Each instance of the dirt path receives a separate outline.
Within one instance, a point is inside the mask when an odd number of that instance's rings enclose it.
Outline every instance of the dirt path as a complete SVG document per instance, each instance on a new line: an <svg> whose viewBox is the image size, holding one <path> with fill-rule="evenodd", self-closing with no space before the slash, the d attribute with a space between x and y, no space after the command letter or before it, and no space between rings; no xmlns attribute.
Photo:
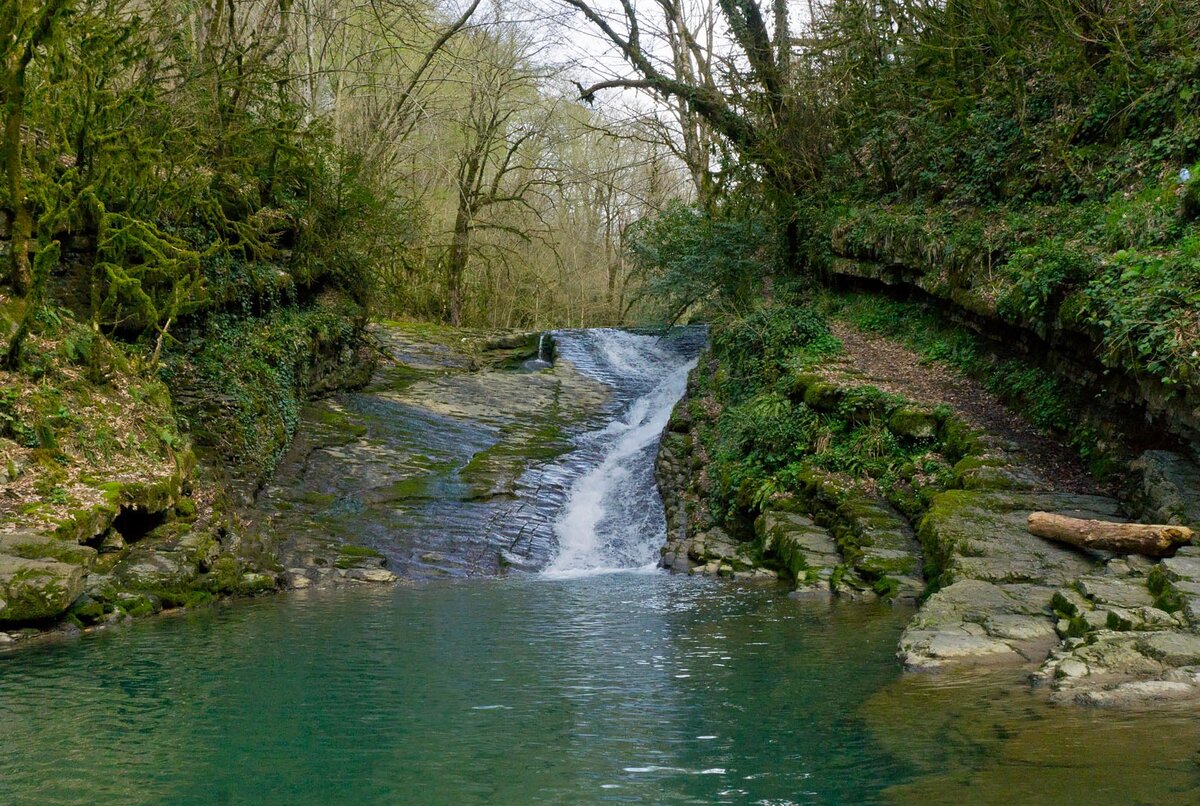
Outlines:
<svg viewBox="0 0 1200 806"><path fill-rule="evenodd" d="M978 381L966 377L939 363L926 361L920 355L892 340L862 332L845 323L834 321L831 328L844 347L843 358L849 367L861 373L873 384L886 391L902 395L917 402L932 406L944 403L950 406L967 421L991 434L1015 445L1021 458L1049 482L1055 491L1100 494L1112 493L1087 472L1075 450L1041 431L1010 410Z"/></svg>

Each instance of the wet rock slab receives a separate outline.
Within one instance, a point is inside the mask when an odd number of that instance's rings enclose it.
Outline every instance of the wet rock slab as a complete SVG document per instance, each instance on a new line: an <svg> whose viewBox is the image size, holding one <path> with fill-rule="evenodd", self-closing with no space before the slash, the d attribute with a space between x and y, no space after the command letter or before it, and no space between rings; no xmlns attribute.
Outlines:
<svg viewBox="0 0 1200 806"><path fill-rule="evenodd" d="M954 490L938 494L921 524L920 535L926 551L940 560L942 587L927 600L901 638L898 655L908 669L934 669L956 664L1040 662L1057 642L1056 617L1050 603L1057 589L1103 567L1104 556L1054 544L1027 533L1026 518L1034 510L1049 510L1080 517L1120 519L1120 503L1114 499L1083 495Z"/></svg>
<svg viewBox="0 0 1200 806"><path fill-rule="evenodd" d="M1200 547L1185 547L1174 557L1155 563L1143 561L1132 564L1119 558L1109 562L1105 575L1086 577L1056 594L1054 601L1059 630L1065 640L1045 661L1034 678L1050 688L1056 698L1088 705L1111 707L1141 707L1168 700L1200 699L1200 585Z"/></svg>

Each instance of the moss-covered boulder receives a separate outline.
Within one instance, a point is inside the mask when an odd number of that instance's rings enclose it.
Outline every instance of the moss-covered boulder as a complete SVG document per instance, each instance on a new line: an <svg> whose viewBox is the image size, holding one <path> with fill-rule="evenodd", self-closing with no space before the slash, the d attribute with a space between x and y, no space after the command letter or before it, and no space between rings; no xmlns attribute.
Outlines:
<svg viewBox="0 0 1200 806"><path fill-rule="evenodd" d="M59 562L89 567L94 563L97 555L96 549L84 545L33 532L0 533L0 553L11 557L31 560L38 559L55 560Z"/></svg>
<svg viewBox="0 0 1200 806"><path fill-rule="evenodd" d="M939 423L936 415L931 411L918 408L905 406L898 409L891 414L888 420L888 426L890 430L900 436L913 440L920 441L933 440L938 434Z"/></svg>
<svg viewBox="0 0 1200 806"><path fill-rule="evenodd" d="M84 589L85 571L81 566L54 560L18 558L0 554L0 623L34 621L54 618L65 612Z"/></svg>
<svg viewBox="0 0 1200 806"><path fill-rule="evenodd" d="M1046 489L1047 485L1046 481L1030 468L1014 463L1004 455L965 456L953 468L955 483L962 488L970 490L994 490L1033 491Z"/></svg>

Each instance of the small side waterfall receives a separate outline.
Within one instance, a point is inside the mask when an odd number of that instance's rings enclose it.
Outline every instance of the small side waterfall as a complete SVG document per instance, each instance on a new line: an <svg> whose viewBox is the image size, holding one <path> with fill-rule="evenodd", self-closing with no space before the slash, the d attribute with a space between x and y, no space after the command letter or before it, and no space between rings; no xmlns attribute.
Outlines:
<svg viewBox="0 0 1200 806"><path fill-rule="evenodd" d="M656 337L615 330L588 330L586 341L562 340L559 353L585 373L625 391L612 418L604 428L580 436L576 453L590 456L590 468L571 483L564 506L554 526L558 552L543 573L555 577L580 576L607 572L654 569L665 538L665 522L661 500L654 481L653 466L658 440L674 406L685 390L688 373L695 364L700 341L693 339L685 345L669 345Z"/></svg>
<svg viewBox="0 0 1200 806"><path fill-rule="evenodd" d="M524 362L523 368L529 371L534 371L546 369L552 366L552 353L553 343L549 331L543 331L540 335L538 342L537 356Z"/></svg>

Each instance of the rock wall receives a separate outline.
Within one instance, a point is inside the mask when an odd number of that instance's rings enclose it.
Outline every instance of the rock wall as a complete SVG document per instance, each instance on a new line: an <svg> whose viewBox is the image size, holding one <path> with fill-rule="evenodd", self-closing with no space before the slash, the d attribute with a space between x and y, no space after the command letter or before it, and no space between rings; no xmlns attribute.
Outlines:
<svg viewBox="0 0 1200 806"><path fill-rule="evenodd" d="M1014 320L999 313L994 292L972 281L973 273L928 264L904 251L898 244L887 243L870 250L835 234L831 241L834 255L827 268L827 279L836 284L882 289L931 301L960 324L992 340L1003 353L1017 353L1086 391L1101 418L1122 423L1140 439L1154 441L1156 433L1168 433L1182 442L1194 457L1200 457L1200 384L1167 386L1132 361L1105 366L1096 356L1099 334L1069 316L1070 306L1060 306L1048 321L1028 319Z"/></svg>

